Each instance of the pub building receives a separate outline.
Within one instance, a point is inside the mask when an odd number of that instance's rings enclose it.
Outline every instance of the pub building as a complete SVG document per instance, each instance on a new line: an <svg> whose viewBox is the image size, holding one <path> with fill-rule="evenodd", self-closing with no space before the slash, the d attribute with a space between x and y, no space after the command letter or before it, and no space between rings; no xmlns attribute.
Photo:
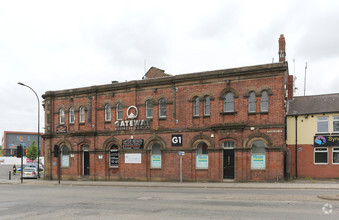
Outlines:
<svg viewBox="0 0 339 220"><path fill-rule="evenodd" d="M293 80L288 73L288 65L285 61L285 40L282 34L279 39L279 62L275 63L170 76L163 70L151 67L141 80L130 81L121 83L114 81L110 84L57 91L49 91L44 94L45 124L45 178L51 180L58 179L58 158L53 156L55 145L60 151L61 180L108 180L159 181L180 181L180 157L182 157L182 181L222 181L227 178L236 181L269 181L284 178L285 129L286 101L291 93L291 84Z"/></svg>

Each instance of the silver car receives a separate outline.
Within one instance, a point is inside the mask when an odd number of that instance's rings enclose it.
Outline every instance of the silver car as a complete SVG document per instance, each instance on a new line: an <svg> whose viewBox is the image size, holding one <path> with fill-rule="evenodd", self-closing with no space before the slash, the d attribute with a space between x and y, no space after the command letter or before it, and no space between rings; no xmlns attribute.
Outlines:
<svg viewBox="0 0 339 220"><path fill-rule="evenodd" d="M35 180L38 176L37 169L34 167L26 167L23 169L22 176L24 178L35 178Z"/></svg>

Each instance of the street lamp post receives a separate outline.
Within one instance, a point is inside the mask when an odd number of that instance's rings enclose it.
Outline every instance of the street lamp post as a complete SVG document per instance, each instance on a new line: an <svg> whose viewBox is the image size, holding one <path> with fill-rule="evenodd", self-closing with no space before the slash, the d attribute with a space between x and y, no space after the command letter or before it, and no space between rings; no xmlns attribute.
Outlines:
<svg viewBox="0 0 339 220"><path fill-rule="evenodd" d="M39 169L40 163L39 158L40 150L39 152L40 138L40 103L39 98L36 92L29 86L23 83L19 82L18 83L19 85L24 86L28 88L33 91L36 96L36 97L38 101L38 163L37 167L38 175L38 179L40 179L40 173Z"/></svg>

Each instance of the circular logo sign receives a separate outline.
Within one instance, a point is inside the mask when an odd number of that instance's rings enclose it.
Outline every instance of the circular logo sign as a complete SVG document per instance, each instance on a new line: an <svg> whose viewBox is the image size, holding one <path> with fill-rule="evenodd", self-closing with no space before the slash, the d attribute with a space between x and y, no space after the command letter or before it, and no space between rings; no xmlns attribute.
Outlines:
<svg viewBox="0 0 339 220"><path fill-rule="evenodd" d="M129 119L133 119L137 118L138 114L138 111L136 107L134 106L130 106L127 110L127 118Z"/></svg>
<svg viewBox="0 0 339 220"><path fill-rule="evenodd" d="M316 137L314 142L319 146L321 146L325 144L326 142L326 138L322 136L318 136Z"/></svg>

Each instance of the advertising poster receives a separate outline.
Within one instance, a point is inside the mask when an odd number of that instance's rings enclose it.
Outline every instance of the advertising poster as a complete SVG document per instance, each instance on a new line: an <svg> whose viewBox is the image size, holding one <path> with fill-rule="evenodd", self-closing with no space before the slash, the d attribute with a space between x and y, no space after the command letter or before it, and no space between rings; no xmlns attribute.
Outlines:
<svg viewBox="0 0 339 220"><path fill-rule="evenodd" d="M197 155L196 163L196 167L199 168L208 168L208 155Z"/></svg>
<svg viewBox="0 0 339 220"><path fill-rule="evenodd" d="M161 155L152 155L151 158L151 167L154 168L161 168Z"/></svg>
<svg viewBox="0 0 339 220"><path fill-rule="evenodd" d="M265 169L265 155L263 154L252 154L251 159L251 168L254 169Z"/></svg>

